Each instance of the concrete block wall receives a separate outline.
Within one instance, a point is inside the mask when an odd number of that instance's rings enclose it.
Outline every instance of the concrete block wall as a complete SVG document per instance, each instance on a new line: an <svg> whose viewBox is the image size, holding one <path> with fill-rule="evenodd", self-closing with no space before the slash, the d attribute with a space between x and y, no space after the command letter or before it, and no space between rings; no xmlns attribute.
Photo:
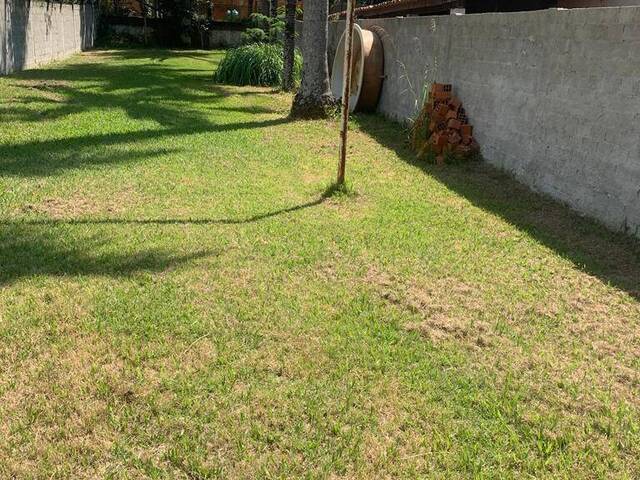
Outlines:
<svg viewBox="0 0 640 480"><path fill-rule="evenodd" d="M35 67L54 60L62 58L93 46L95 40L98 9L91 1L80 4L61 3L55 0L46 1L34 0L0 0L0 74L6 74L27 68Z"/></svg>
<svg viewBox="0 0 640 480"><path fill-rule="evenodd" d="M234 30L224 29L213 29L209 31L209 40L210 48L230 48L239 46L241 43L243 31L235 29Z"/></svg>
<svg viewBox="0 0 640 480"><path fill-rule="evenodd" d="M381 35L385 53L385 78L378 110L396 120L405 121L414 117L421 103L423 86L435 81L453 83L455 92L463 101L486 160L510 172L533 189L549 194L612 228L640 236L640 7L605 8L429 17L416 17L361 20L362 27L375 27ZM330 63L344 25L342 21L330 24Z"/></svg>

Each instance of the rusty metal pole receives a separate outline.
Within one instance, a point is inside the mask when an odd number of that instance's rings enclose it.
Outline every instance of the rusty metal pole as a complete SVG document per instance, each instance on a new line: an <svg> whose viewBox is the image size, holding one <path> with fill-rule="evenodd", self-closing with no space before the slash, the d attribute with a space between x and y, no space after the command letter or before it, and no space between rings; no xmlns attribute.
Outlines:
<svg viewBox="0 0 640 480"><path fill-rule="evenodd" d="M352 66L353 37L355 9L356 0L348 0L347 4L347 8L345 40L345 49L343 81L342 100L342 114L340 150L337 179L337 185L343 185L345 180L345 175L347 148L347 139L349 112L349 102L351 82Z"/></svg>

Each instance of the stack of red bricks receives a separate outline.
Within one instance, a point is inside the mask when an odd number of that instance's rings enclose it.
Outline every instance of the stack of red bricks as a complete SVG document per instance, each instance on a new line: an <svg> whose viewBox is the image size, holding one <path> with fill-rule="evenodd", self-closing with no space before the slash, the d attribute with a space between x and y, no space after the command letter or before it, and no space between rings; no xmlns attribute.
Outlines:
<svg viewBox="0 0 640 480"><path fill-rule="evenodd" d="M430 119L426 129L427 141L422 150L429 150L436 155L436 162L440 164L444 163L445 155L452 154L460 158L468 158L479 152L479 146L473 136L473 128L468 122L468 118L460 100L452 94L452 86L449 84L433 83L427 101L424 107L425 119Z"/></svg>

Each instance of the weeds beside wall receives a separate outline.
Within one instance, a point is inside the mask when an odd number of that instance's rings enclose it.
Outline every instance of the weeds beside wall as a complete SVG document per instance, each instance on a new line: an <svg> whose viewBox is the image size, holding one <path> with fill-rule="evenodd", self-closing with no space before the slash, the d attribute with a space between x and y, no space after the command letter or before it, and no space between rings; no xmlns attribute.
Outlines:
<svg viewBox="0 0 640 480"><path fill-rule="evenodd" d="M533 189L549 194L583 213L598 219L613 229L640 236L640 6L451 16L376 19L360 21L365 28L375 28L382 38L385 56L385 73L379 111L396 120L405 121L414 117L422 101L423 85L434 81L453 84L456 93L463 102L486 160L510 172ZM343 27L343 22L330 25L330 64Z"/></svg>
<svg viewBox="0 0 640 480"><path fill-rule="evenodd" d="M0 75L33 67L61 58L93 46L96 32L97 8L92 0L53 0L49 1L31 0L0 0Z"/></svg>

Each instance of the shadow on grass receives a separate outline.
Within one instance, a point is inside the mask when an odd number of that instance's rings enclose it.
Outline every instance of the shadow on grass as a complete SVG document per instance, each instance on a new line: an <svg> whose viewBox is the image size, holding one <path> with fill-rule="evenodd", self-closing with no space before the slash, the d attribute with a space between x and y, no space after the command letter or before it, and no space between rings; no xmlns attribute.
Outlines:
<svg viewBox="0 0 640 480"><path fill-rule="evenodd" d="M0 232L0 287L8 285L22 278L38 275L55 276L68 276L81 275L94 276L125 277L140 272L160 272L199 258L220 254L213 251L199 251L188 254L177 255L161 249L147 249L129 253L99 252L108 241L84 237L73 241L68 231L64 231L64 235L59 231L49 228L44 229L37 226L24 224L4 224Z"/></svg>
<svg viewBox="0 0 640 480"><path fill-rule="evenodd" d="M224 219L192 218L144 219L106 218L51 219L51 218L40 219L8 220L0 220L0 225L9 227L22 226L45 226L68 225L239 225L252 223L285 214L290 213L320 205L329 197L324 195L318 199L294 206L255 215L244 218L232 219L234 218Z"/></svg>
<svg viewBox="0 0 640 480"><path fill-rule="evenodd" d="M102 165L126 163L176 152L178 149L159 149L116 151L104 147L125 145L130 143L133 147L137 142L161 139L178 135L194 135L204 133L226 132L262 128L287 123L289 118L283 117L271 120L239 122L216 125L201 125L181 126L156 130L146 130L130 132L87 135L76 137L48 140L37 140L20 144L0 145L0 175L26 177L48 176L57 174L69 169L76 169Z"/></svg>
<svg viewBox="0 0 640 480"><path fill-rule="evenodd" d="M238 225L251 223L316 206L322 204L329 196L324 194L318 199L297 205L240 219L130 219L109 218L8 220L0 220L0 287L24 277L36 275L62 276L71 275L93 275L117 277L128 276L140 271L157 272L199 258L212 255L217 252L202 251L187 255L174 255L162 250L145 250L128 255L119 253L91 254L107 242L84 239L68 246L68 238L62 239L53 235L58 227L89 225L217 225Z"/></svg>
<svg viewBox="0 0 640 480"><path fill-rule="evenodd" d="M92 56L105 57L103 62L83 62L48 68L24 71L8 78L9 83L25 93L0 104L0 130L8 122L38 122L40 128L48 128L55 132L55 124L45 127L46 123L81 113L95 112L97 125L88 132L75 136L61 135L56 138L30 140L0 145L0 175L29 177L54 175L66 170L105 164L125 163L172 153L168 150L147 147L156 139L195 134L227 132L250 129L257 129L289 122L286 116L264 120L230 121L225 113L253 114L278 114L272 110L261 107L232 107L220 104L226 96L237 94L235 90L211 83L213 68L207 60L212 58L210 53L153 50L93 52ZM156 123L157 127L106 133L100 123L105 111L121 110L132 120ZM206 60L192 69L174 68L166 62L150 64L175 56ZM150 62L133 62L142 59ZM149 141L148 146L139 142Z"/></svg>
<svg viewBox="0 0 640 480"><path fill-rule="evenodd" d="M170 58L188 58L203 61L207 63L215 63L211 61L211 53L207 51L171 49L134 49L109 49L93 51L92 54L96 56L101 56L107 58L117 58L125 60L138 59L147 59L155 61L162 62Z"/></svg>
<svg viewBox="0 0 640 480"><path fill-rule="evenodd" d="M360 129L384 146L396 152L401 159L421 170L482 209L498 215L508 222L571 261L579 268L624 291L636 299L640 299L640 242L629 236L611 231L596 222L581 216L566 206L548 197L534 192L507 174L484 162L440 167L420 161L409 148L404 133L397 124L375 115L362 115L357 117Z"/></svg>

